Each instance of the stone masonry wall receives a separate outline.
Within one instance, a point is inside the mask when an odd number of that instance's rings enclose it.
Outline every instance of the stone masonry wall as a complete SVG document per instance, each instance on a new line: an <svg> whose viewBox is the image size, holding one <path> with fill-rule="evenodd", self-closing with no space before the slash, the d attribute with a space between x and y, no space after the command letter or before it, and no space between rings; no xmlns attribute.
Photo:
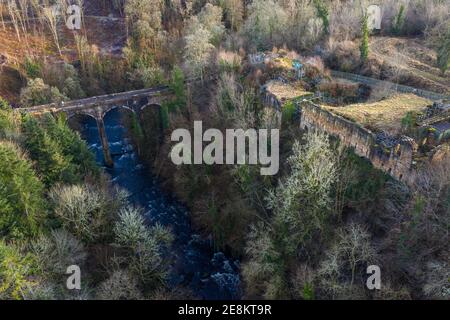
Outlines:
<svg viewBox="0 0 450 320"><path fill-rule="evenodd" d="M379 169L390 175L398 180L410 183L413 175L412 172L413 156L416 149L414 141L406 137L400 140L396 146L391 148L384 148L376 144L376 138L375 134L355 123L345 119L309 102L301 104L301 115L300 126L304 129L312 129L324 131L331 135L338 137L344 145L354 148L356 154L367 159L372 163L374 167Z"/></svg>

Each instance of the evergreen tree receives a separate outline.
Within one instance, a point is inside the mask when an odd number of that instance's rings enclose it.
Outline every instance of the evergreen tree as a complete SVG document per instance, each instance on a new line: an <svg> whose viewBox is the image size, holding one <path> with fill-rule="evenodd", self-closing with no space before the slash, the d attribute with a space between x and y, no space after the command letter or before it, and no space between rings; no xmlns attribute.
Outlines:
<svg viewBox="0 0 450 320"><path fill-rule="evenodd" d="M170 124L170 120L169 111L168 112L169 107L167 103L165 104L163 104L160 109L160 115L162 127L164 130L168 128Z"/></svg>
<svg viewBox="0 0 450 320"><path fill-rule="evenodd" d="M363 17L362 24L362 42L360 48L360 54L361 60L364 64L367 60L369 55L369 33L368 22L368 18L367 14Z"/></svg>
<svg viewBox="0 0 450 320"><path fill-rule="evenodd" d="M326 34L330 33L329 32L329 10L327 6L323 1L324 0L314 0L314 5L316 9L318 18L322 19L323 31Z"/></svg>
<svg viewBox="0 0 450 320"><path fill-rule="evenodd" d="M12 111L12 109L7 102L0 97L0 139L11 140L16 140L20 134L19 132L20 130L18 123L18 118Z"/></svg>
<svg viewBox="0 0 450 320"><path fill-rule="evenodd" d="M36 234L39 229L44 209L43 198L43 193L44 189L42 184L31 167L31 163L27 160L19 148L12 143L11 142L0 142L0 236L8 238L22 238Z"/></svg>
<svg viewBox="0 0 450 320"><path fill-rule="evenodd" d="M185 77L183 71L177 66L176 65L172 71L170 87L171 89L175 94L176 98L174 102L174 106L173 107L177 109L184 108L186 104L185 80Z"/></svg>
<svg viewBox="0 0 450 320"><path fill-rule="evenodd" d="M53 139L39 123L38 121L30 116L25 116L23 119L22 128L24 139L24 145L32 160L36 162L35 167L38 172L42 175L42 178L47 187L49 187L58 182L75 183L81 180L77 177L76 168L71 162L71 157L65 156L61 147L58 142Z"/></svg>
<svg viewBox="0 0 450 320"><path fill-rule="evenodd" d="M395 18L393 26L393 33L397 35L399 35L401 32L402 31L405 20L405 7L406 6L402 5L401 6L398 13Z"/></svg>
<svg viewBox="0 0 450 320"><path fill-rule="evenodd" d="M81 178L87 175L96 175L100 173L93 154L89 149L86 143L81 138L79 134L68 127L64 116L60 116L55 119L52 115L47 115L45 119L45 127L50 137L60 145L62 152L66 158L71 160L72 163L77 167L76 171Z"/></svg>

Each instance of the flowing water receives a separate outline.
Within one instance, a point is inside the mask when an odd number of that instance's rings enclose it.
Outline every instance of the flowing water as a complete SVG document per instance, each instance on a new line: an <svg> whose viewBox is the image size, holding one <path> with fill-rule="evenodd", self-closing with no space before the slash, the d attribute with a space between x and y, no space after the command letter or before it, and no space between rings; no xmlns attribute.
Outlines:
<svg viewBox="0 0 450 320"><path fill-rule="evenodd" d="M174 261L171 267L168 284L172 287L180 286L189 288L196 297L204 299L240 299L239 261L230 260L224 253L214 251L211 239L205 239L195 233L190 224L189 210L170 195L163 191L156 177L151 175L140 161L126 133L126 129L122 123L120 111L114 110L106 115L104 120L111 151L115 165L113 169L105 169L111 176L114 183L130 193L130 202L144 209L146 219L149 224L158 223L170 227L175 237L172 250ZM87 142L95 154L98 163L103 166L103 154L95 120L86 117L82 122L81 135Z"/></svg>

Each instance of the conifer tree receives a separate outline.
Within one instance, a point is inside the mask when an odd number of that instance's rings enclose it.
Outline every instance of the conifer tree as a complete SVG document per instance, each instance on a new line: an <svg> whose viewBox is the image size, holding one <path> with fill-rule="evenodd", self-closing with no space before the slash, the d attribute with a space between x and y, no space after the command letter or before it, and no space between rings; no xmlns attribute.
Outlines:
<svg viewBox="0 0 450 320"><path fill-rule="evenodd" d="M39 231L44 206L43 201L43 186L37 177L31 166L31 162L26 158L18 146L10 142L1 141L0 147L0 237L19 239L34 235Z"/></svg>
<svg viewBox="0 0 450 320"><path fill-rule="evenodd" d="M369 33L368 22L368 18L367 14L363 17L362 24L362 42L360 48L360 54L361 60L364 64L367 60L369 55Z"/></svg>
<svg viewBox="0 0 450 320"><path fill-rule="evenodd" d="M76 183L79 179L76 173L76 168L71 162L71 158L64 155L62 148L48 133L39 123L38 121L30 116L25 116L23 120L22 127L24 138L24 145L32 160L36 162L35 169L42 175L43 181L47 187L50 187L56 183L60 182L71 183Z"/></svg>
<svg viewBox="0 0 450 320"><path fill-rule="evenodd" d="M401 32L402 31L405 20L405 7L406 6L402 5L401 6L398 13L395 18L393 28L393 33L397 35L399 35Z"/></svg>
<svg viewBox="0 0 450 320"><path fill-rule="evenodd" d="M314 4L316 9L318 18L322 19L323 31L326 34L330 33L329 32L329 10L325 3L321 0L314 0Z"/></svg>

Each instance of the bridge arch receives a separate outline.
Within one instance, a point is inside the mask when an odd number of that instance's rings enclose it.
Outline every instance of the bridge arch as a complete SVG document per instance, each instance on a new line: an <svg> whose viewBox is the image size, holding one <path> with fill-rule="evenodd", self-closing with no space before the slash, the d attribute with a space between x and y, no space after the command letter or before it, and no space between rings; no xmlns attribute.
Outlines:
<svg viewBox="0 0 450 320"><path fill-rule="evenodd" d="M94 119L92 120L97 120L96 116L88 112L77 112L75 113L70 113L66 114L66 121L67 123L72 119L76 117L88 117Z"/></svg>
<svg viewBox="0 0 450 320"><path fill-rule="evenodd" d="M103 118L110 112L114 110L121 109L130 111L135 114L137 114L136 113L135 109L130 107L127 105L115 105L104 109L102 112L102 118Z"/></svg>

